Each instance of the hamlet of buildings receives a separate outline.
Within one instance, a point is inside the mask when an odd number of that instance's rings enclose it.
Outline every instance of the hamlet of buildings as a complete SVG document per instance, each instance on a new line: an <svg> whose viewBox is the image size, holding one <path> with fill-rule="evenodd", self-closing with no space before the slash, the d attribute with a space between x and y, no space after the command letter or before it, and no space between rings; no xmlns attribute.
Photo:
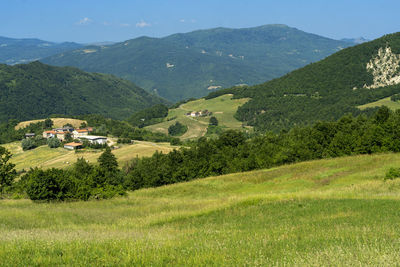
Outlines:
<svg viewBox="0 0 400 267"><path fill-rule="evenodd" d="M65 141L66 137L66 134L70 134L73 139L78 139L82 141L82 142L86 140L90 143L95 144L103 144L107 143L107 138L102 136L92 136L88 134L93 131L93 128L77 129L75 129L71 127L64 127L62 128L58 128L43 132L43 137L46 138L57 138L62 141ZM64 145L65 148L69 149L73 149L80 148L78 144L83 145L79 143L69 143Z"/></svg>
<svg viewBox="0 0 400 267"><path fill-rule="evenodd" d="M207 111L209 110L204 110L202 111L194 111L186 113L186 116L193 117L201 117L208 116L212 114L212 112Z"/></svg>

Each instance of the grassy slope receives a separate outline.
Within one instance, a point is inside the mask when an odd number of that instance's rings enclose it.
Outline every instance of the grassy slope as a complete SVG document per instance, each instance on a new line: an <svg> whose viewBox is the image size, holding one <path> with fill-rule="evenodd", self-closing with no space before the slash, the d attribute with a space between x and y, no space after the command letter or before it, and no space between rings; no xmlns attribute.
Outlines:
<svg viewBox="0 0 400 267"><path fill-rule="evenodd" d="M206 109L212 112L214 116L218 119L219 125L231 129L242 129L242 123L233 117L236 112L238 107L242 105L248 101L248 99L231 99L232 95L228 94L216 98L207 100L203 99L200 99L186 103L175 109L170 110L168 115L164 122L146 127L148 130L157 131L168 134L168 127L178 121L188 126L188 131L179 138L184 139L188 139L197 138L205 135L209 122L209 117L202 117L194 118L184 115L188 112L193 111L200 111ZM176 117L176 119L171 120L169 119Z"/></svg>
<svg viewBox="0 0 400 267"><path fill-rule="evenodd" d="M73 127L78 128L80 127L81 123L85 122L86 121L82 120L67 118L53 118L50 120L52 120L54 125L53 126L54 128L58 128L62 127L68 123L72 125ZM25 127L32 123L35 123L46 120L44 119L38 119L40 120L35 120L25 121L18 123L15 128L17 130Z"/></svg>
<svg viewBox="0 0 400 267"><path fill-rule="evenodd" d="M399 101L395 102L390 100L390 97L388 97L377 101L358 106L358 108L362 110L368 108L378 107L382 106L386 106L391 109L394 110L399 109L400 107L400 103Z"/></svg>
<svg viewBox="0 0 400 267"><path fill-rule="evenodd" d="M47 145L39 147L33 150L25 151L22 150L20 142L14 142L2 146L6 147L13 155L11 161L16 165L16 169L20 170L24 169L27 170L31 167L53 168L52 167L58 168L67 167L76 162L77 158L83 157L93 163L95 163L102 152L100 149L95 152L88 152L76 153L73 151L67 150L63 148L51 149ZM167 143L156 143L140 141L135 141L135 144L131 145L118 145L121 147L113 151L120 165L123 166L123 164L136 157L151 156L156 151L167 153L174 148Z"/></svg>
<svg viewBox="0 0 400 267"><path fill-rule="evenodd" d="M4 200L0 202L0 262L22 266L49 265L129 265L175 266L179 265L198 266L210 265L221 266L269 266L273 265L342 266L392 266L398 263L400 224L400 180L383 182L384 173L390 166L400 166L400 153L349 157L300 163L272 169L214 177L158 188L140 190L130 193L128 197L104 201L35 204L28 200Z"/></svg>

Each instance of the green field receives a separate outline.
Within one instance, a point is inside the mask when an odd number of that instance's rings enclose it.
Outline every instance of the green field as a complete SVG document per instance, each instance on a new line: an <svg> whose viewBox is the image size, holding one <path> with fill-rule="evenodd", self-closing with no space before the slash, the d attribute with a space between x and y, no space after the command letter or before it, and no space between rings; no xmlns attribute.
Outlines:
<svg viewBox="0 0 400 267"><path fill-rule="evenodd" d="M219 120L219 125L227 129L242 129L242 123L233 117L239 107L248 101L250 99L232 99L232 95L228 95L230 94L207 100L201 99L196 100L183 104L178 108L169 110L168 115L163 122L146 127L145 128L149 130L168 134L168 127L178 121L188 127L188 131L180 137L182 140L198 138L206 134L210 116L204 117L195 117L195 118L187 116L185 114L192 111L200 111L206 109L213 113L212 116L215 116Z"/></svg>
<svg viewBox="0 0 400 267"><path fill-rule="evenodd" d="M400 109L400 103L399 101L393 102L395 101L391 101L390 97L388 97L377 101L366 104L357 107L362 110L367 108L371 108L383 106L386 106L392 110L395 110Z"/></svg>
<svg viewBox="0 0 400 267"><path fill-rule="evenodd" d="M29 200L0 200L0 263L5 266L58 266L63 265L84 266L306 266L398 266L400 246L400 180L384 181L385 172L391 167L400 167L400 154L382 154L348 157L300 163L264 170L201 179L190 182L132 192L125 197L101 201L59 203L33 203Z"/></svg>
<svg viewBox="0 0 400 267"><path fill-rule="evenodd" d="M32 150L23 151L21 147L21 142L15 142L3 145L2 145L10 151L13 155L11 162L15 163L17 171L23 169L28 170L32 167L38 167L46 169L54 167L57 168L62 168L67 167L76 162L78 158L83 157L92 163L96 163L97 159L103 151L99 150L82 150L78 153L62 148L49 148L47 145L36 148ZM141 141L135 141L135 143L131 145L118 145L118 149L112 150L121 166L130 160L136 157L150 156L157 151L167 153L176 147L172 146L168 143L156 143Z"/></svg>

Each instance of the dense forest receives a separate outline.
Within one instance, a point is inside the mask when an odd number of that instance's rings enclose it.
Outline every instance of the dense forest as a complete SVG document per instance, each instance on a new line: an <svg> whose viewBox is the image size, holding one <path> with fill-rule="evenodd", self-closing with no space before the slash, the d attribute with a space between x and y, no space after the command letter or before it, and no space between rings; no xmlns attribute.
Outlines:
<svg viewBox="0 0 400 267"><path fill-rule="evenodd" d="M236 117L259 130L268 130L279 131L283 129L289 129L295 126L310 125L319 120L336 120L348 112L356 116L361 113L357 106L388 97L400 92L400 85L394 85L373 89L363 88L374 83L372 72L367 70L367 64L377 56L379 49L389 47L396 57L400 52L400 33L395 34L387 35L379 39L353 47L344 49L323 60L292 72L280 78L258 85L249 87L245 86L225 89L209 94L206 98L211 98L228 93L233 93L235 98L243 98L248 97L252 99L237 110Z"/></svg>
<svg viewBox="0 0 400 267"><path fill-rule="evenodd" d="M100 157L98 166L88 164L83 160L78 161L73 170L55 170L44 171L39 169L31 170L18 182L6 184L2 187L10 191L26 192L30 197L29 188L33 187L34 192L46 186L41 177L54 181L51 189L61 193L66 199L71 198L88 199L92 196L108 197L117 194L124 194L125 190L134 190L145 187L159 186L204 177L271 167L297 162L309 160L360 154L368 154L380 152L400 152L400 111L392 112L386 107L382 107L371 117L362 116L354 117L350 114L344 116L335 122L318 122L311 126L301 127L295 127L289 131L281 131L280 133L268 132L266 134L247 137L242 132L230 130L224 132L216 139L201 138L195 142L179 149L166 154L156 152L152 157L136 158L121 169L117 165L111 151L107 149L104 156ZM80 195L80 184L83 184L84 195ZM3 165L8 167L7 160L3 160ZM62 199L52 195L51 199ZM15 173L3 177L15 176ZM37 199L46 200L46 196ZM7 155L3 148L3 154ZM104 193L100 194L98 190Z"/></svg>
<svg viewBox="0 0 400 267"><path fill-rule="evenodd" d="M88 114L101 114L111 118L126 119L134 112L158 104L167 102L160 98L150 94L130 82L117 78L112 75L89 73L70 67L52 67L36 61L29 64L12 66L0 65L0 122L5 122L11 119L23 120L40 119L53 114L75 115Z"/></svg>

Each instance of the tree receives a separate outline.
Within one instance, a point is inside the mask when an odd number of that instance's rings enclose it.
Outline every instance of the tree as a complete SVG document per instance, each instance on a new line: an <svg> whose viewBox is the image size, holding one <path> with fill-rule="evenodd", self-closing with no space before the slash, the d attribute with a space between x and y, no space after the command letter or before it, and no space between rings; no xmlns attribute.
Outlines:
<svg viewBox="0 0 400 267"><path fill-rule="evenodd" d="M66 132L64 135L65 141L68 142L72 142L73 140L72 136L70 132Z"/></svg>
<svg viewBox="0 0 400 267"><path fill-rule="evenodd" d="M118 163L115 156L111 151L110 147L107 146L105 151L102 153L98 159L98 161L100 168L106 171L113 172L117 170L118 168Z"/></svg>
<svg viewBox="0 0 400 267"><path fill-rule="evenodd" d="M87 126L86 122L82 122L80 125L81 130L82 129L87 127Z"/></svg>
<svg viewBox="0 0 400 267"><path fill-rule="evenodd" d="M58 138L54 137L53 138L49 138L47 139L47 143L50 148L58 148L60 146L61 142Z"/></svg>
<svg viewBox="0 0 400 267"><path fill-rule="evenodd" d="M218 126L218 121L216 117L214 116L212 116L209 121L209 124L214 126Z"/></svg>
<svg viewBox="0 0 400 267"><path fill-rule="evenodd" d="M179 136L184 134L187 130L187 126L180 123L181 122L176 122L176 123L170 126L169 125L168 131L169 135L174 136Z"/></svg>
<svg viewBox="0 0 400 267"><path fill-rule="evenodd" d="M48 118L44 121L44 125L46 129L50 128L54 125L53 121L49 118Z"/></svg>
<svg viewBox="0 0 400 267"><path fill-rule="evenodd" d="M23 150L29 150L37 147L36 142L31 138L26 139L22 140L21 145L22 146Z"/></svg>
<svg viewBox="0 0 400 267"><path fill-rule="evenodd" d="M2 193L5 187L12 185L13 182L16 176L15 164L8 162L10 159L12 155L8 150L1 146L0 147L0 192Z"/></svg>

